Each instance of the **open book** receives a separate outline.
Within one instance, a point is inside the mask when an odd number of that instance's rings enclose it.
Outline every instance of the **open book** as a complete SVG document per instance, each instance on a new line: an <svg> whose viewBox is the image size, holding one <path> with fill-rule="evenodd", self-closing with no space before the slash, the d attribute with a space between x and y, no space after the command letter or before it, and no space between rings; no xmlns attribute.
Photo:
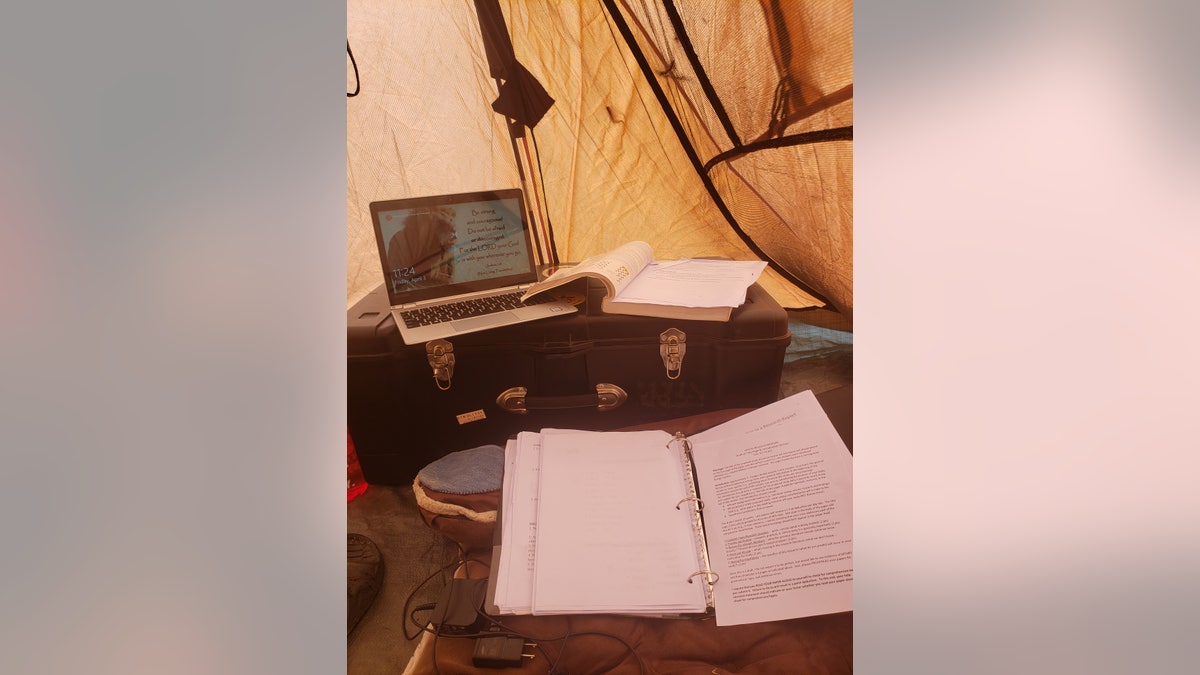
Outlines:
<svg viewBox="0 0 1200 675"><path fill-rule="evenodd" d="M607 313L682 319L727 321L733 309L745 302L748 287L755 282L765 267L766 262L701 259L683 259L672 261L654 261L651 247L643 241L633 241L603 255L590 257L575 265L562 267L549 277L529 288L521 300L584 277L596 278L603 283L607 291L600 308Z"/></svg>
<svg viewBox="0 0 1200 675"><path fill-rule="evenodd" d="M717 625L736 625L852 610L851 455L811 391L805 391L689 437L659 431L607 432L548 430L522 433L506 447L498 556L494 556L489 605L502 614L609 613L662 616L714 611Z"/></svg>

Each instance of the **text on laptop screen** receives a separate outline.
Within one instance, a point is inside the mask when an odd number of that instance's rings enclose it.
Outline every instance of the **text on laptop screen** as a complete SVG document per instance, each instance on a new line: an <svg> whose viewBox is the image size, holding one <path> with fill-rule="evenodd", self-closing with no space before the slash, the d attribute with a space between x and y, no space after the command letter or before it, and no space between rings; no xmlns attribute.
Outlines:
<svg viewBox="0 0 1200 675"><path fill-rule="evenodd" d="M385 282L395 304L534 281L536 277L529 237L522 219L520 197L491 193L490 198L467 201L446 201L377 211L378 235L383 244Z"/></svg>

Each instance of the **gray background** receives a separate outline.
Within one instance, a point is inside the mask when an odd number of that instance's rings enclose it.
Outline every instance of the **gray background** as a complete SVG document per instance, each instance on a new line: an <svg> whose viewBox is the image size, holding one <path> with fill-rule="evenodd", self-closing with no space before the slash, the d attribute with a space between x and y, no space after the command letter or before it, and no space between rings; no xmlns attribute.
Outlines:
<svg viewBox="0 0 1200 675"><path fill-rule="evenodd" d="M6 6L0 24L0 401L0 521L5 541L0 589L0 671L16 673L332 673L346 668L343 487L345 215L344 5L274 1L249 3L128 2ZM1188 623L1200 598L1195 492L1197 272L1196 4L1058 2L979 6L948 2L856 3L856 667L861 673L1166 672L1188 669L1197 656Z"/></svg>

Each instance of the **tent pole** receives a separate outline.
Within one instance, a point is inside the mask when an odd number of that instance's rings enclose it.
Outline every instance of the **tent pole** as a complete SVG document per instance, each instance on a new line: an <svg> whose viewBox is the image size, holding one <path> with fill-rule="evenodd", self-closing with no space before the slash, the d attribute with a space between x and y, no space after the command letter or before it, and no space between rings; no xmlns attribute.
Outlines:
<svg viewBox="0 0 1200 675"><path fill-rule="evenodd" d="M534 157L528 142L528 134L523 133L520 138L524 157L528 165L529 173L533 187L530 201L541 205L538 214L541 218L540 228L537 230L540 236L540 244L545 247L544 262L551 265L556 265L560 262L554 241L552 225L549 215L548 203L545 197L540 171L536 171ZM537 149L536 142L533 147L533 152ZM528 133L533 133L530 129Z"/></svg>
<svg viewBox="0 0 1200 675"><path fill-rule="evenodd" d="M489 71L497 85L498 97L492 108L505 118L522 189L526 199L527 216L533 226L535 248L543 264L555 265L559 262L551 228L548 208L543 193L536 184L538 176L526 138L526 128L532 128L554 101L516 59L505 18L497 0L475 0L476 11Z"/></svg>
<svg viewBox="0 0 1200 675"><path fill-rule="evenodd" d="M540 186L536 184L536 177L524 127L511 118L506 118L512 148L522 190L526 198L526 206L530 220L534 227L535 246L543 264L557 265L559 261L548 218L548 207L545 202Z"/></svg>

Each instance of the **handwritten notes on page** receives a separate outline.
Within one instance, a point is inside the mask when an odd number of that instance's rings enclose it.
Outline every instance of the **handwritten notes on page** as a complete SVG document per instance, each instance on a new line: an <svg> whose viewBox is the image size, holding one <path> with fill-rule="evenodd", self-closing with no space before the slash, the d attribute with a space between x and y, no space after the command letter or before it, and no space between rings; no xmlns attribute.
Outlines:
<svg viewBox="0 0 1200 675"><path fill-rule="evenodd" d="M703 584L688 582L700 559L699 546L689 522L690 510L675 507L686 494L685 479L676 451L669 447L672 436L663 432L601 432L546 430L541 434L522 433L506 449L506 471L502 510L503 544L497 566L494 603L503 614L611 613L654 615L704 613L707 601Z"/></svg>
<svg viewBox="0 0 1200 675"><path fill-rule="evenodd" d="M703 612L707 603L700 584L689 583L689 576L697 570L698 552L686 510L674 508L685 495L684 476L675 453L669 445L672 436L660 431L637 432L544 432L538 515L539 538L534 573L534 613L592 612L669 613Z"/></svg>

